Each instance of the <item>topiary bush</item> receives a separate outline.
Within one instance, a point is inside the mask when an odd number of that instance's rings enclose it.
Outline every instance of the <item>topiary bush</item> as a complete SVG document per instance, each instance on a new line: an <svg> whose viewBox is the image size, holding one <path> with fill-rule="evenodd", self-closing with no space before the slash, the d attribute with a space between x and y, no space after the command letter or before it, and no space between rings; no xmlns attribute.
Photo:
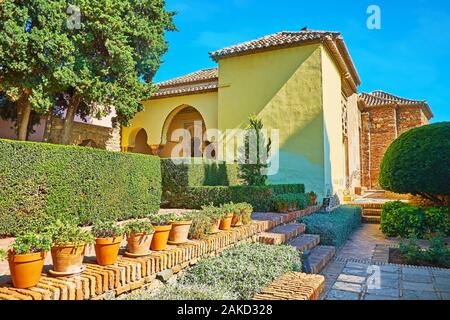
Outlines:
<svg viewBox="0 0 450 320"><path fill-rule="evenodd" d="M299 222L306 224L306 232L312 234L320 234L320 244L341 247L352 233L353 233L355 229L361 225L361 210L359 207L343 206L330 213L318 213L299 219Z"/></svg>
<svg viewBox="0 0 450 320"><path fill-rule="evenodd" d="M441 196L450 196L450 122L444 122L417 128L410 130L403 134L391 144L384 156L381 166L379 181L382 188L389 191L406 194L420 195L441 204L443 200Z"/></svg>
<svg viewBox="0 0 450 320"><path fill-rule="evenodd" d="M445 207L438 207L425 209L398 201L394 202L389 202L384 205L381 216L381 230L386 236L406 238L414 237L423 239L424 238L428 238L435 234L450 235L450 228L449 209Z"/></svg>
<svg viewBox="0 0 450 320"><path fill-rule="evenodd" d="M278 277L289 271L296 271L301 270L301 261L299 253L294 247L288 246L276 246L253 243L251 244L243 244L224 251L220 256L199 261L186 275L182 282L190 284L202 284L210 286L216 286L230 292L237 294L238 298L243 299L251 299L257 293L272 282Z"/></svg>
<svg viewBox="0 0 450 320"><path fill-rule="evenodd" d="M158 211L161 198L161 175L159 158L150 156L127 153L110 152L96 149L38 143L0 140L0 236L15 235L18 231L29 228L30 224L44 224L47 217L63 219L77 219L80 224L86 225L103 218L118 219L141 218Z"/></svg>

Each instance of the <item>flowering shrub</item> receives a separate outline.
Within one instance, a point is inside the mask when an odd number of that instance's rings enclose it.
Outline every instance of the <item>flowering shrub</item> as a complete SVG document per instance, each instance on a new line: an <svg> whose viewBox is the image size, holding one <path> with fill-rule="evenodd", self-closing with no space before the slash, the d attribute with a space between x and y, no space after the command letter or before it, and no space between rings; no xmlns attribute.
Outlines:
<svg viewBox="0 0 450 320"><path fill-rule="evenodd" d="M255 243L251 244L243 244L224 251L221 256L202 260L189 271L182 281L185 285L195 283L218 287L237 294L238 298L243 299L249 299L277 278L287 272L295 270L301 270L301 260L299 254L295 248L290 246L277 246Z"/></svg>

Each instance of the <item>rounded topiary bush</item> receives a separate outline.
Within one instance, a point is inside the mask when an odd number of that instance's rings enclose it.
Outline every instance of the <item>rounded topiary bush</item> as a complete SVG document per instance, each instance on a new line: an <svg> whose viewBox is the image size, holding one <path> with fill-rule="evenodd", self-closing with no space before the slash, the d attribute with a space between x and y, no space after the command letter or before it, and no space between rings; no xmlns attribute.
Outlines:
<svg viewBox="0 0 450 320"><path fill-rule="evenodd" d="M413 129L403 134L391 144L385 154L381 167L379 180L380 186L386 190L404 194L408 193L416 195L422 195L428 198L438 199L437 196L450 196L450 122L443 122Z"/></svg>

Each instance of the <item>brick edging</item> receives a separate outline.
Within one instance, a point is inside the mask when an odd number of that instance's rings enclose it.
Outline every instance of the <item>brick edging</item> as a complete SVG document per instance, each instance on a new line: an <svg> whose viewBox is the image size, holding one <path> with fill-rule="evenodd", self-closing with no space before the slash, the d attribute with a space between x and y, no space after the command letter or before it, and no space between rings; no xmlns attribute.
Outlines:
<svg viewBox="0 0 450 320"><path fill-rule="evenodd" d="M0 288L0 300L74 300L101 299L107 296L114 297L127 292L144 287L155 279L157 273L167 270L176 273L196 263L200 257L201 258L219 254L226 249L241 242L257 242L259 234L280 225L294 221L300 217L316 212L321 208L317 206L286 214L280 214L280 219L273 221L254 221L250 224L239 227L210 236L203 240L190 241L185 244L177 246L168 246L167 251L155 252L147 257L133 259L119 256L116 264L112 266L100 266L92 262L85 263L87 270L78 276L54 278L44 273L36 287L25 289L14 289L10 282L2 284Z"/></svg>

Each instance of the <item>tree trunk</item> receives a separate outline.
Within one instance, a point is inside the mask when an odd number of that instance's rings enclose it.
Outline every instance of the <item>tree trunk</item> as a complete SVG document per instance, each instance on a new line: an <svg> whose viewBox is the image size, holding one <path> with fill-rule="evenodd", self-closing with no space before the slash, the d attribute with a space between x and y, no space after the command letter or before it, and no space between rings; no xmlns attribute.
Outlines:
<svg viewBox="0 0 450 320"><path fill-rule="evenodd" d="M73 96L67 110L63 128L61 140L61 144L67 145L71 142L70 141L74 119L77 110L81 100L78 96Z"/></svg>
<svg viewBox="0 0 450 320"><path fill-rule="evenodd" d="M22 97L19 99L17 107L18 109L18 135L17 139L20 141L27 141L28 126L31 113L32 109L31 105L28 99L29 95L28 93L23 93Z"/></svg>
<svg viewBox="0 0 450 320"><path fill-rule="evenodd" d="M46 122L44 131L43 142L50 142L52 125L53 119L53 108L50 108L47 115L46 116Z"/></svg>

